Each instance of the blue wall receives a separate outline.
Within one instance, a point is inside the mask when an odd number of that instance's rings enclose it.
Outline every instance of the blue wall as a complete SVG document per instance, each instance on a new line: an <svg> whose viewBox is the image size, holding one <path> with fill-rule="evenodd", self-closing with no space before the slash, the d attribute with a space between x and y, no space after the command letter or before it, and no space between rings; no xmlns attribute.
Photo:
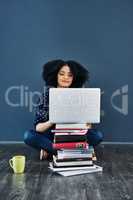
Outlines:
<svg viewBox="0 0 133 200"><path fill-rule="evenodd" d="M1 110L0 121L1 128L0 141L23 141L23 131L32 127L33 115L32 109L23 101L19 107L14 107L8 104L6 96L10 89L9 98L14 103L20 102L20 92L27 97L27 102L33 91L41 91L43 87L43 82L41 78L42 65L49 60L57 58L68 59L73 59L78 61L85 65L89 70L91 75L90 87L100 87L104 93L102 95L102 111L101 124L97 127L104 132L105 141L128 142L133 142L132 126L130 113L133 106L131 96L133 91L131 84L133 70L131 68L133 61L131 57L131 53L133 49L132 43L133 28L132 24L133 18L133 4L131 0L87 0L83 1L79 0L56 0L58 1L50 0L0 0L0 71L1 75L0 84L0 106ZM13 86L18 87L11 90ZM22 95L21 100L25 97ZM130 90L130 99L129 97Z"/></svg>

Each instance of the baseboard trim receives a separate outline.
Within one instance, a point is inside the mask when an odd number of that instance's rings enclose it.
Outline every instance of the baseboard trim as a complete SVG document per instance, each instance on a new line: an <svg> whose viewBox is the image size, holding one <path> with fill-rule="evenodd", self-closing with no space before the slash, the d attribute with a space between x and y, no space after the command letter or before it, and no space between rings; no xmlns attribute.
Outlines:
<svg viewBox="0 0 133 200"><path fill-rule="evenodd" d="M104 141L106 142L102 142L101 144L105 145L109 144L107 145L133 145L133 142L112 142ZM22 141L0 141L0 144L24 144L24 142Z"/></svg>
<svg viewBox="0 0 133 200"><path fill-rule="evenodd" d="M0 141L0 144L24 144L24 142L22 141Z"/></svg>
<svg viewBox="0 0 133 200"><path fill-rule="evenodd" d="M100 144L105 144L106 146L106 144L110 145L114 144L112 145L133 145L133 142L103 142Z"/></svg>

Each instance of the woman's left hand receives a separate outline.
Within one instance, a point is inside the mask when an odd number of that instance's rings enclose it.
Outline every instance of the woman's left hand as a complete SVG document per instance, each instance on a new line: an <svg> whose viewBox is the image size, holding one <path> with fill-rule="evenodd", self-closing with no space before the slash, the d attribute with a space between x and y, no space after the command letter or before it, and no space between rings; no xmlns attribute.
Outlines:
<svg viewBox="0 0 133 200"><path fill-rule="evenodd" d="M90 123L86 123L87 128L90 129L92 128L92 124Z"/></svg>

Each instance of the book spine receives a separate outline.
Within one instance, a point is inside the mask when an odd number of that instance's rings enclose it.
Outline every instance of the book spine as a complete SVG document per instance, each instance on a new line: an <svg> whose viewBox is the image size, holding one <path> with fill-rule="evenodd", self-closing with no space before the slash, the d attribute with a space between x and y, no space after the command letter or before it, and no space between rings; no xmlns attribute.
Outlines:
<svg viewBox="0 0 133 200"><path fill-rule="evenodd" d="M70 127L62 128L57 128L56 126L55 130L84 130L89 129L87 127L81 128L80 127L78 128L75 127L71 128L72 127L68 128Z"/></svg>
<svg viewBox="0 0 133 200"><path fill-rule="evenodd" d="M64 165L62 164L61 166L61 162L58 166L58 163L54 163L53 161L53 167L58 167L56 168L60 167L67 168L67 166L69 170L69 167L82 167L93 166L95 165L91 162L87 164L82 164L78 163L80 164L76 163L78 164L74 163L76 164L70 164Z"/></svg>
<svg viewBox="0 0 133 200"><path fill-rule="evenodd" d="M55 132L54 135L78 135L76 136L80 135L78 136L82 135L86 135L87 132Z"/></svg>
<svg viewBox="0 0 133 200"><path fill-rule="evenodd" d="M52 169L59 169L60 171L62 171L62 168L64 172L64 169L68 170L67 169L70 170L71 169L71 170L75 170L75 169L82 169L83 170L83 169L88 169L88 166L90 167L94 167L94 164L93 163L88 165L82 165L82 166L77 165L77 166L58 166L54 163L54 161L51 164ZM63 167L63 168L62 167Z"/></svg>
<svg viewBox="0 0 133 200"><path fill-rule="evenodd" d="M82 129L86 129L87 128L86 124L56 124L56 128L61 129L66 128L70 129L68 128L73 128L71 129L76 128L80 129L78 128Z"/></svg>
<svg viewBox="0 0 133 200"><path fill-rule="evenodd" d="M76 161L74 162L79 161L92 161L92 157L88 158L68 158L60 159L56 159L56 162L69 162Z"/></svg>
<svg viewBox="0 0 133 200"><path fill-rule="evenodd" d="M72 130L68 129L63 129L65 130L61 129L59 130L57 129L52 129L51 132L58 133L85 133L89 130L84 130L78 129L80 130L76 130L72 129L74 130L70 129Z"/></svg>
<svg viewBox="0 0 133 200"><path fill-rule="evenodd" d="M55 143L59 143L70 142L85 142L87 139L86 135L80 135L82 136L78 135L57 135L59 136L55 135L54 140Z"/></svg>
<svg viewBox="0 0 133 200"><path fill-rule="evenodd" d="M80 131L76 130L53 130L53 129L50 131L56 135L84 135L89 131L87 130L81 130L83 131L79 130Z"/></svg>
<svg viewBox="0 0 133 200"><path fill-rule="evenodd" d="M67 148L66 149L81 148L86 148L88 144L87 142L69 142L71 143L67 142L69 143L53 143L53 148L56 149L60 149L65 148L63 149Z"/></svg>

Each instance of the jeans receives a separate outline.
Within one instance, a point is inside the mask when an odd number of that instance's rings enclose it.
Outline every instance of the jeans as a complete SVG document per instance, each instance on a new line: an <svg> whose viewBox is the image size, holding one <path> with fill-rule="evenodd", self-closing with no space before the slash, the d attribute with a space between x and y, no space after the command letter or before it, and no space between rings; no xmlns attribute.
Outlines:
<svg viewBox="0 0 133 200"><path fill-rule="evenodd" d="M54 149L53 149L52 145L54 138L54 133L51 132L51 129L47 129L44 133L40 133L35 131L36 130L29 130L24 133L24 142L28 145L38 150L39 150L43 149L52 154L56 154L57 151ZM95 146L99 144L103 139L103 134L99 131L96 129L88 129L87 136L87 142L88 142L90 146Z"/></svg>

